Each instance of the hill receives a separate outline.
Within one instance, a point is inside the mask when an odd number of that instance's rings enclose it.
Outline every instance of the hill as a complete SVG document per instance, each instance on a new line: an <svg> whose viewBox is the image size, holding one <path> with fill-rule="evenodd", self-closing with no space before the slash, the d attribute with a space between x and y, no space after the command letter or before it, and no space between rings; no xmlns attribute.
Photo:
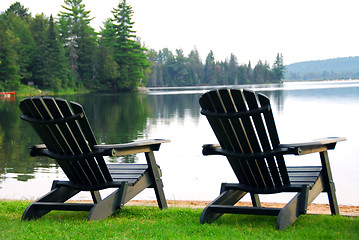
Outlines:
<svg viewBox="0 0 359 240"><path fill-rule="evenodd" d="M355 79L359 78L359 55L354 57L337 58L325 60L310 61L294 63L286 66L285 80L319 80L342 79Z"/></svg>

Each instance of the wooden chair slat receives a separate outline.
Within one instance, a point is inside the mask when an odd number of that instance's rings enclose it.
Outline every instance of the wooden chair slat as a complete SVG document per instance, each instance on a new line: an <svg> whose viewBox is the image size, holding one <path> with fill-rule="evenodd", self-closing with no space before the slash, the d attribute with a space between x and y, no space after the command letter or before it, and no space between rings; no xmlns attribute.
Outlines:
<svg viewBox="0 0 359 240"><path fill-rule="evenodd" d="M248 144L250 147L250 153L261 152L260 145L256 133L255 128L251 119L248 115L241 118L241 121L247 137ZM254 160L247 160L248 166L250 167L250 171L253 173L253 177L255 180L255 184L251 185L254 187L258 187L262 188L267 186L262 171L263 171L266 177L268 181L268 175L264 172L266 171L263 166L262 161L258 161L259 159ZM237 111L244 112L248 110L247 104L243 94L239 91L235 91L231 90L231 95L234 103L236 107Z"/></svg>
<svg viewBox="0 0 359 240"><path fill-rule="evenodd" d="M229 140L226 136L225 134L224 127L222 123L221 119L217 119L213 117L208 117L207 115L207 118L221 146L225 149L233 149ZM232 158L228 158L230 163L231 164L238 179L242 182L248 184L252 182L253 184L254 182L253 177L252 177L249 169L246 163L242 165L242 163L237 161L236 160ZM212 98L214 98L217 96L212 96L212 97L208 94L204 94L200 100L200 105L204 108L210 110L214 112L217 112L212 103Z"/></svg>
<svg viewBox="0 0 359 240"><path fill-rule="evenodd" d="M82 135L81 126L77 121L71 121L64 124L67 125L63 127L68 131L66 131L68 139L72 141L75 149L78 154L88 153L92 151L83 134ZM99 167L95 159L96 158L87 158L89 159L82 160L77 163L83 170L80 175L89 180L88 184L92 185L96 185L105 183L110 181L113 179L106 180L101 172ZM69 117L75 115L72 111L69 105L66 100L57 99L56 102L52 102L57 105L55 106L54 111L57 109L62 110L58 114L63 117Z"/></svg>
<svg viewBox="0 0 359 240"><path fill-rule="evenodd" d="M280 143L279 138L272 111L266 113L263 113L264 117L273 148L277 148ZM284 185L285 184L289 184L289 180L283 156L277 156L274 161L270 166L271 170L273 169L273 172L275 172L273 168L275 168L274 164L275 162L277 166L278 165L280 173L280 177ZM258 98L261 105L262 106L270 106L270 102L268 98L262 94L258 94ZM278 176L276 174L273 176L275 181L279 181L277 180Z"/></svg>
<svg viewBox="0 0 359 240"><path fill-rule="evenodd" d="M82 161L74 160L69 160L70 164L73 168L76 173L78 178L81 179L82 184L93 185L100 184L97 180L93 175L92 171L88 164L86 160L80 160ZM71 152L66 152L66 155L70 156L71 155L81 154L83 153L80 148L78 141L74 138L73 133L69 127L72 122L62 122L55 125L55 127L60 131L61 135L71 147ZM51 115L52 119L60 119L65 117L61 111L66 111L71 111L68 105L62 106L61 110L57 103L62 102L66 102L63 100L59 100L55 101L55 99L48 97L43 97L43 102L45 103L46 107Z"/></svg>
<svg viewBox="0 0 359 240"><path fill-rule="evenodd" d="M262 174L265 182L265 186L269 187L277 186L281 186L282 184L280 180L277 168L274 163L274 157L266 159L268 160L266 162L264 158L262 159L257 159ZM265 125L262 118L261 114L251 116L254 124L258 138L259 144L261 146L261 150L257 152L268 151L272 150L271 144L268 137ZM243 91L244 96L245 96L249 111L250 110L256 109L264 106L259 106L255 95L253 92ZM269 171L267 171L270 170L270 174Z"/></svg>
<svg viewBox="0 0 359 240"><path fill-rule="evenodd" d="M297 172L305 172L303 173L312 172L317 172L322 170L322 167L320 166L288 166L287 169L288 173Z"/></svg>
<svg viewBox="0 0 359 240"><path fill-rule="evenodd" d="M255 135L253 125L248 117L244 117L242 118L234 119L230 119L234 127L233 131L238 132L238 140L243 148L241 152L248 153L252 153L259 148L258 141L252 139ZM261 159L244 160L239 160L243 166L248 166L248 169L245 169L246 172L250 172L253 179L252 186L257 187L265 187L266 185L265 181L263 178L263 172L266 169L261 166ZM243 96L235 92L231 92L227 90L219 90L219 94L221 95L223 103L227 109L227 113L242 111L243 107L242 105L237 105L235 99L242 99L243 101Z"/></svg>
<svg viewBox="0 0 359 240"><path fill-rule="evenodd" d="M50 149L56 153L65 153L66 146L68 151L70 149L66 145L66 141L62 140L57 137L58 133L58 129L54 126L51 126L43 124L31 123L31 124L42 140L48 147ZM50 119L49 114L45 111L47 111L43 104L41 98L37 97L29 98L23 100L20 104L20 108L24 114L30 114L32 117L40 119ZM73 169L72 164L67 161L56 160L70 180L77 183L83 183L82 179L78 177L78 175L75 169ZM62 147L61 142L65 145L65 149ZM26 106L27 110L23 107L21 106Z"/></svg>
<svg viewBox="0 0 359 240"><path fill-rule="evenodd" d="M86 139L89 147L92 148L92 146L97 145L97 141L95 137L91 127L85 114L84 117L78 120L78 122L81 126L83 131L82 132ZM94 159L98 165L99 169L96 168L96 170L97 174L101 174L107 182L112 180L112 178L104 160L103 157L96 157ZM79 104L74 102L70 102L70 104L75 114L79 114L84 113L83 107ZM78 136L81 136L83 134L78 133Z"/></svg>
<svg viewBox="0 0 359 240"><path fill-rule="evenodd" d="M47 126L49 130L57 141L58 141L58 144L55 149L49 149L58 153L66 154L70 155L74 154L67 140L63 135L61 130L59 129L58 125L49 124ZM45 103L43 102L42 98L37 97L32 99L40 116L45 120L49 120L54 119L53 117L47 108Z"/></svg>
<svg viewBox="0 0 359 240"><path fill-rule="evenodd" d="M38 135L42 141L47 143L49 147L55 149L55 147L59 145L57 140L54 137L49 131L47 127L47 126L42 125L33 123L30 123L31 125L35 130ZM24 114L34 118L42 119L35 107L33 101L29 98L22 101L21 101L19 106L21 110Z"/></svg>

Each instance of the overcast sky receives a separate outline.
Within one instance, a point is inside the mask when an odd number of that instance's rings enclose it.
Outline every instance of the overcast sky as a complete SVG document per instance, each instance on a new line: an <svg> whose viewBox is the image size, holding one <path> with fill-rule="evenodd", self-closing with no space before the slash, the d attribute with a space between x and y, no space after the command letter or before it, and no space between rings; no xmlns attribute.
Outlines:
<svg viewBox="0 0 359 240"><path fill-rule="evenodd" d="M186 55L196 47L200 53L201 59L205 59L211 49L214 53L216 60L223 60L229 57L231 53L236 54L239 63L246 63L251 60L254 65L259 59L273 63L277 53L282 53L286 64L302 61L319 60L340 57L359 56L359 0L218 0L127 0L128 4L132 6L134 12L133 19L135 23L134 29L147 47L157 50L167 47L175 53L175 49L182 48ZM102 26L103 21L112 16L111 10L118 6L119 0L83 0L87 10L91 11L90 15L95 18L91 24L97 30ZM27 8L33 15L43 13L48 17L52 14L55 18L65 2L62 0L17 0ZM15 0L0 0L0 12L5 11Z"/></svg>

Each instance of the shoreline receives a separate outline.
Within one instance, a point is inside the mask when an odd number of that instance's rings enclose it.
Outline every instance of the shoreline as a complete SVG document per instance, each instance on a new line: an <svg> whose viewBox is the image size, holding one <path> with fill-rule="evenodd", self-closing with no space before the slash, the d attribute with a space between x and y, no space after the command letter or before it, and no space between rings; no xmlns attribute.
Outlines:
<svg viewBox="0 0 359 240"><path fill-rule="evenodd" d="M208 205L211 201L183 200L167 200L168 207L178 207L199 208L203 208ZM329 204L309 204L307 214L325 214L330 215L331 213ZM339 205L339 209L340 215L344 216L357 217L359 216L359 206ZM152 206L157 206L157 200L130 200L125 206ZM263 207L281 208L287 205L284 203L279 203L261 202ZM240 202L235 205L238 206L252 206L252 202Z"/></svg>
<svg viewBox="0 0 359 240"><path fill-rule="evenodd" d="M167 200L168 207L193 208L204 208L212 201L190 200ZM311 215L312 214L321 214L330 215L331 213L329 204L317 204L313 203L308 206L307 210L307 214ZM339 209L340 215L344 216L353 217L359 217L359 206L343 205L338 205ZM131 200L124 206L157 206L157 200ZM287 204L284 203L261 202L262 207L278 208L282 208ZM249 207L253 206L251 202L239 202L234 206L245 206ZM69 200L69 202L86 203L92 203L92 200ZM0 199L0 201L26 201L30 203L35 200L27 200L5 199Z"/></svg>

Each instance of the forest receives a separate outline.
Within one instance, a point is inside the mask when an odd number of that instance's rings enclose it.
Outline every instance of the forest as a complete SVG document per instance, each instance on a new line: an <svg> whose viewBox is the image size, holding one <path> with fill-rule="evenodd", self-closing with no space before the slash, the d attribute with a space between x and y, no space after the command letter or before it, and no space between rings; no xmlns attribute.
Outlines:
<svg viewBox="0 0 359 240"><path fill-rule="evenodd" d="M168 49L154 50L143 45L133 28L134 23L132 19L133 13L132 7L124 0L120 0L118 6L112 10L113 16L105 21L98 33L90 26L91 20L90 14L82 0L64 0L61 11L55 16L47 16L43 14L32 16L28 9L19 2L14 3L5 11L0 13L0 91L12 91L20 89L26 86L43 90L60 91L84 89L94 91L136 91L139 86L146 87L189 86L280 82L284 77L285 68L282 54L278 53L271 67L267 61L260 61L252 66L251 61L247 64L239 64L235 55L231 53L229 59L222 61L216 61L213 51L209 52L204 62L199 55L198 51L194 49L186 56L182 49L176 49L175 53Z"/></svg>

